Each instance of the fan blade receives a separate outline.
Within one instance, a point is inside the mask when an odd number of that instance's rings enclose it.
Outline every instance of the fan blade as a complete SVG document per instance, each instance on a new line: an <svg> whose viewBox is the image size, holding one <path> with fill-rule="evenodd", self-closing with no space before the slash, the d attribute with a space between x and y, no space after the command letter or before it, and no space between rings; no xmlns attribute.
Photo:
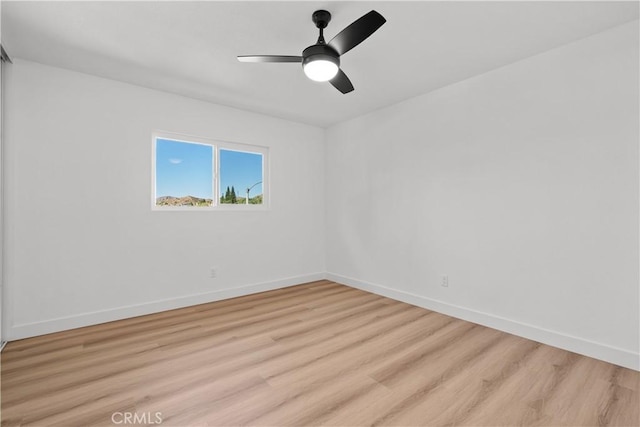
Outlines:
<svg viewBox="0 0 640 427"><path fill-rule="evenodd" d="M348 93L354 90L354 88L351 82L344 72L340 69L334 78L330 80L330 83L337 89L344 94Z"/></svg>
<svg viewBox="0 0 640 427"><path fill-rule="evenodd" d="M294 56L272 55L248 55L246 56L239 56L237 57L240 62L266 63L302 63L302 56Z"/></svg>
<svg viewBox="0 0 640 427"><path fill-rule="evenodd" d="M344 54L359 44L367 38L386 22L386 19L374 9L355 21L334 37L328 44L337 51L340 56Z"/></svg>

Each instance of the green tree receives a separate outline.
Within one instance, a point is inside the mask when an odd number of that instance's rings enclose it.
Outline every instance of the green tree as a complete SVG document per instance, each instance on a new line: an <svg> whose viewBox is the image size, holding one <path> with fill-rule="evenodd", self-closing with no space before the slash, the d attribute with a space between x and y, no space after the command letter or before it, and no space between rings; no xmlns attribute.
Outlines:
<svg viewBox="0 0 640 427"><path fill-rule="evenodd" d="M230 200L232 204L236 204L237 203L237 199L235 191L234 186L231 187Z"/></svg>
<svg viewBox="0 0 640 427"><path fill-rule="evenodd" d="M225 199L221 202L224 203L231 203L231 192L229 186L227 186L224 198Z"/></svg>

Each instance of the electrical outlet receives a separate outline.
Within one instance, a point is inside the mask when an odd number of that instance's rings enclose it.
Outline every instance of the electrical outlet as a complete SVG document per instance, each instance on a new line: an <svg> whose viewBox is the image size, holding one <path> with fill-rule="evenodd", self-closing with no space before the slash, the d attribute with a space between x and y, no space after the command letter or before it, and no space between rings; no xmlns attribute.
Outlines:
<svg viewBox="0 0 640 427"><path fill-rule="evenodd" d="M448 275L441 275L441 286L444 287L448 287L449 285L449 280Z"/></svg>
<svg viewBox="0 0 640 427"><path fill-rule="evenodd" d="M217 267L212 267L210 270L210 278L217 278Z"/></svg>

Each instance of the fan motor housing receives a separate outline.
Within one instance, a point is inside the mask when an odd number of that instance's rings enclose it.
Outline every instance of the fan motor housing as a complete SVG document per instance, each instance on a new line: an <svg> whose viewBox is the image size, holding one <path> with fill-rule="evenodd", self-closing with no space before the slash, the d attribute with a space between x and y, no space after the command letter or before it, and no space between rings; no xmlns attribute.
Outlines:
<svg viewBox="0 0 640 427"><path fill-rule="evenodd" d="M335 63L339 68L340 64L339 54L333 49L329 46L325 44L317 44L308 47L304 50L302 54L303 58L302 65L303 67L308 63L312 61L319 60L327 60Z"/></svg>

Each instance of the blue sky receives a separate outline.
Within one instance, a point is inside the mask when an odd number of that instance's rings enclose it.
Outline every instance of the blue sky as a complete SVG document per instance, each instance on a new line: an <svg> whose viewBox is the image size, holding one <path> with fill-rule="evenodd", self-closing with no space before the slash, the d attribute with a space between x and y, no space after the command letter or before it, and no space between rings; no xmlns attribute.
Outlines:
<svg viewBox="0 0 640 427"><path fill-rule="evenodd" d="M158 138L156 142L156 197L167 196L181 197L188 195L208 199L212 199L213 165L213 159L214 151L212 146L203 144L188 143ZM262 155L258 154L220 149L220 191L223 196L227 186L234 186L236 190L236 195L242 197L246 196L246 188L262 180ZM250 198L262 193L262 184L258 184L250 191Z"/></svg>
<svg viewBox="0 0 640 427"><path fill-rule="evenodd" d="M242 152L220 149L220 193L222 197L226 191L227 186L235 188L236 196L246 197L246 189L250 187L258 182L262 181L262 155L253 153ZM250 190L250 198L263 193L262 184L258 184Z"/></svg>
<svg viewBox="0 0 640 427"><path fill-rule="evenodd" d="M188 195L203 198L212 199L213 164L212 166L213 147L209 145L186 143L163 139L157 139L156 148L156 197L167 196L183 197Z"/></svg>

